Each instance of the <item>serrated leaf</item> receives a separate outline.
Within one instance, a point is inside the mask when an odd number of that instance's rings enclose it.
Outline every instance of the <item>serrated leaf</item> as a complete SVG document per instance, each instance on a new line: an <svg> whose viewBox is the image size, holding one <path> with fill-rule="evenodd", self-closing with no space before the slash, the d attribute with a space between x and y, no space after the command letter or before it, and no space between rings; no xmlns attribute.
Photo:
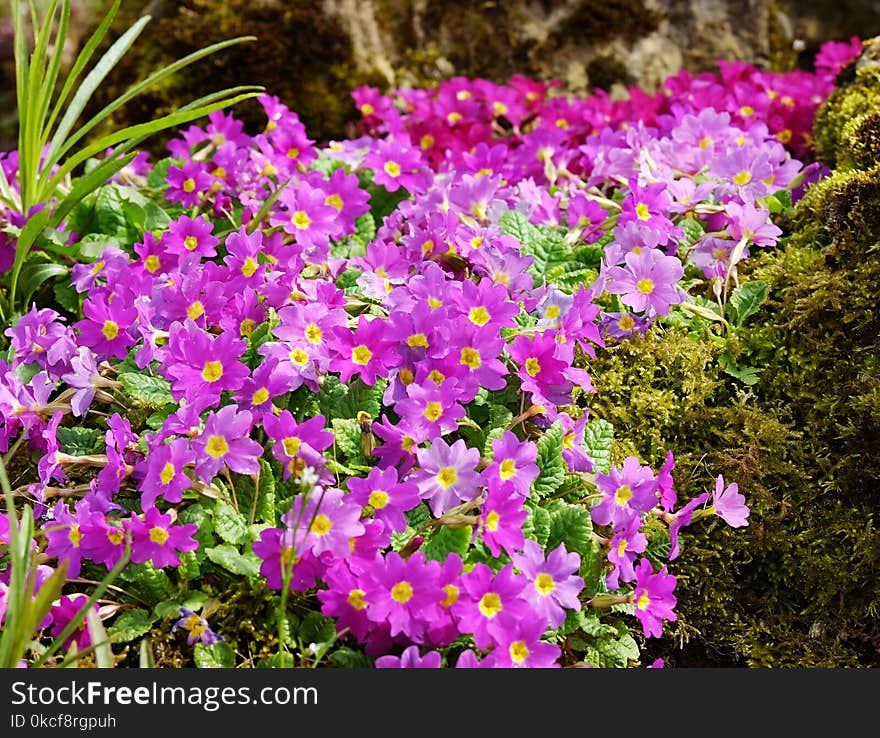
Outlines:
<svg viewBox="0 0 880 738"><path fill-rule="evenodd" d="M196 550L195 554L199 557L204 555L204 549L215 545L216 539L214 535L214 527L212 518L208 510L203 507L200 503L192 503L181 510L178 517L179 524L194 524L198 527L193 536L200 543L200 548Z"/></svg>
<svg viewBox="0 0 880 738"><path fill-rule="evenodd" d="M684 236L680 244L687 248L692 246L704 236L706 232L705 225L701 220L695 218L685 217L677 224L684 230Z"/></svg>
<svg viewBox="0 0 880 738"><path fill-rule="evenodd" d="M544 507L530 505L526 505L529 513L523 525L523 532L524 536L534 539L544 548L550 535L551 529L550 518L550 514Z"/></svg>
<svg viewBox="0 0 880 738"><path fill-rule="evenodd" d="M469 526L452 528L447 526L439 526L421 548L427 559L443 562L452 552L464 557L472 536L472 528Z"/></svg>
<svg viewBox="0 0 880 738"><path fill-rule="evenodd" d="M565 464L562 457L563 439L564 434L560 420L556 420L537 441L538 454L536 461L540 473L531 485L532 494L539 499L551 495L557 491L564 481L565 475Z"/></svg>
<svg viewBox="0 0 880 738"><path fill-rule="evenodd" d="M545 548L550 552L564 542L567 552L577 552L583 558L593 552L592 522L589 510L581 506L571 505L561 501L556 501L547 508L550 518L550 533Z"/></svg>
<svg viewBox="0 0 880 738"><path fill-rule="evenodd" d="M372 241L376 236L377 231L376 224L373 214L369 212L355 219L355 235L360 239L362 243L366 244Z"/></svg>
<svg viewBox="0 0 880 738"><path fill-rule="evenodd" d="M79 294L73 286L62 281L56 281L53 288L55 299L60 306L71 313L78 314L81 308Z"/></svg>
<svg viewBox="0 0 880 738"><path fill-rule="evenodd" d="M527 256L531 256L533 260L528 269L536 284L542 282L546 274L556 265L565 263L570 257L571 253L562 230L531 224L526 215L516 210L510 210L499 218L499 224L502 233L516 238L521 243L521 252Z"/></svg>
<svg viewBox="0 0 880 738"><path fill-rule="evenodd" d="M222 641L208 646L201 643L196 643L193 653L194 662L198 668L233 668L235 665L235 655L233 649L228 643Z"/></svg>
<svg viewBox="0 0 880 738"><path fill-rule="evenodd" d="M429 522L432 518L430 510L424 502L418 504L415 508L405 512L405 516L407 521L408 526L416 530L420 529Z"/></svg>
<svg viewBox="0 0 880 738"><path fill-rule="evenodd" d="M751 366L742 367L738 366L727 352L718 355L718 363L724 372L749 386L756 384L759 378L759 370Z"/></svg>
<svg viewBox="0 0 880 738"><path fill-rule="evenodd" d="M261 659L256 663L255 668L294 668L294 660L292 654L288 652L281 652L265 658Z"/></svg>
<svg viewBox="0 0 880 738"><path fill-rule="evenodd" d="M124 392L132 399L139 404L157 409L163 408L167 404L174 402L171 392L169 382L161 377L129 372L118 375L118 380L122 383Z"/></svg>
<svg viewBox="0 0 880 738"><path fill-rule="evenodd" d="M180 612L181 604L176 600L164 600L156 604L153 609L154 616L158 619L163 619L167 617L172 616L176 618L180 616Z"/></svg>
<svg viewBox="0 0 880 738"><path fill-rule="evenodd" d="M213 527L218 536L228 543L239 545L246 539L248 534L247 523L243 516L230 505L222 500L217 500L214 506L213 517Z"/></svg>
<svg viewBox="0 0 880 738"><path fill-rule="evenodd" d="M260 560L254 555L250 556L244 555L234 546L229 543L206 549L205 553L209 560L234 574L252 577L259 575L260 567Z"/></svg>
<svg viewBox="0 0 880 738"><path fill-rule="evenodd" d="M767 300L769 284L761 280L753 280L740 285L731 292L728 303L729 318L738 328L751 316L758 312L761 306Z"/></svg>
<svg viewBox="0 0 880 738"><path fill-rule="evenodd" d="M126 589L142 600L151 603L171 599L175 588L164 569L156 569L149 563L142 564L130 564L124 568L120 574L120 578L128 583Z"/></svg>
<svg viewBox="0 0 880 738"><path fill-rule="evenodd" d="M303 619L298 632L300 640L305 644L324 644L332 642L336 637L336 628L334 620L321 614L322 613L312 610Z"/></svg>
<svg viewBox="0 0 880 738"><path fill-rule="evenodd" d="M156 619L150 612L141 608L136 608L123 611L117 616L112 625L107 628L107 633L111 641L115 643L122 643L129 642L145 634L149 631Z"/></svg>
<svg viewBox="0 0 880 738"><path fill-rule="evenodd" d="M374 666L374 660L361 651L357 651L349 648L342 648L333 652L328 656L328 660L335 666L341 668L353 669L362 668L370 668Z"/></svg>
<svg viewBox="0 0 880 738"><path fill-rule="evenodd" d="M331 421L332 430L335 440L336 450L352 461L363 461L364 459L361 450L361 440L363 435L357 420L346 418L333 418Z"/></svg>
<svg viewBox="0 0 880 738"><path fill-rule="evenodd" d="M97 429L74 426L70 427L58 426L56 433L56 437L63 452L73 456L82 456L97 453L104 448L103 434Z"/></svg>
<svg viewBox="0 0 880 738"><path fill-rule="evenodd" d="M378 378L375 385L371 386L367 385L359 378L348 384L341 384L336 377L331 375L326 377L318 397L318 403L322 414L330 421L334 418L349 419L356 419L359 412L364 412L373 418L379 417L382 406L381 400L387 383L384 379Z"/></svg>
<svg viewBox="0 0 880 738"><path fill-rule="evenodd" d="M609 635L604 635L600 637L591 639L586 643L583 657L584 661L597 668L625 668L629 666L630 662L638 660L640 652L635 641L629 633L625 632L616 637Z"/></svg>
<svg viewBox="0 0 880 738"><path fill-rule="evenodd" d="M614 429L611 423L603 419L595 419L587 422L584 427L584 439L583 448L593 463L594 471L599 473L606 474L610 473L611 461L611 451L614 439Z"/></svg>

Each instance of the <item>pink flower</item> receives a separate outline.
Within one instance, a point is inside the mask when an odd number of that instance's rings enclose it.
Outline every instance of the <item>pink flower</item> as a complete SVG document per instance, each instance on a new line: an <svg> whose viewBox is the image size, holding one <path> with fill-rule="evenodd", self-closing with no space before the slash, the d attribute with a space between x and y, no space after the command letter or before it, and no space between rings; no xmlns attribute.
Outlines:
<svg viewBox="0 0 880 738"><path fill-rule="evenodd" d="M731 483L725 489L723 476L719 475L716 479L715 489L713 495L713 508L716 514L734 528L748 526L749 509L745 504L745 497L738 492L738 483Z"/></svg>
<svg viewBox="0 0 880 738"><path fill-rule="evenodd" d="M200 544L191 536L199 529L196 524L172 526L173 517L171 513L163 514L154 507L146 511L143 518L133 514L127 524L132 536L132 545L131 562L136 563L144 563L151 560L154 567L160 569L168 566L179 567L181 563L177 552L187 552L196 550Z"/></svg>

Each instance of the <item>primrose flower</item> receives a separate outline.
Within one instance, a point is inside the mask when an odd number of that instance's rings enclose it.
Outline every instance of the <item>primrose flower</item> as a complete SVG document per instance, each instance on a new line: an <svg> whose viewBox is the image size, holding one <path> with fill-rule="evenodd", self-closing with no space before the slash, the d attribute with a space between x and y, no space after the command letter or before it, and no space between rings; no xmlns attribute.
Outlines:
<svg viewBox="0 0 880 738"><path fill-rule="evenodd" d="M176 220L169 223L167 231L163 234L160 242L167 254L181 256L188 254L195 254L201 257L210 258L217 255L216 247L219 243L219 239L212 235L214 225L203 215L199 215L194 220L183 214Z"/></svg>
<svg viewBox="0 0 880 738"><path fill-rule="evenodd" d="M598 525L612 524L616 530L627 524L630 516L646 512L652 508L657 500L657 484L650 466L642 466L638 458L633 455L625 459L622 467L613 466L608 474L597 473L595 477L597 489L604 494L602 500L591 509L591 515L594 523Z"/></svg>
<svg viewBox="0 0 880 738"><path fill-rule="evenodd" d="M521 596L528 583L524 576L515 573L512 564L508 564L495 575L485 563L479 562L469 571L460 576L462 593L451 610L458 619L460 633L473 633L475 646L484 651L494 644L503 641L507 630L518 620L537 618L528 603Z"/></svg>
<svg viewBox="0 0 880 738"><path fill-rule="evenodd" d="M532 482L538 477L540 470L536 463L538 451L536 444L528 439L521 441L512 431L505 431L500 438L492 438L493 461L482 473L487 480L489 491L507 488L524 498L529 496Z"/></svg>
<svg viewBox="0 0 880 738"><path fill-rule="evenodd" d="M636 555L645 551L647 547L647 538L641 529L642 521L638 516L632 516L623 528L619 529L611 539L607 556L613 567L606 577L606 586L609 591L618 589L620 580L627 582L637 579L634 568Z"/></svg>
<svg viewBox="0 0 880 738"><path fill-rule="evenodd" d="M541 640L546 629L540 620L526 618L516 620L500 634L495 648L492 652L494 657L492 665L496 668L560 668L558 661L563 651L556 645Z"/></svg>
<svg viewBox="0 0 880 738"><path fill-rule="evenodd" d="M390 655L385 655L376 659L375 664L375 668L441 668L441 655L437 650L428 651L424 656L420 655L419 649L417 645L411 645L404 650L400 656Z"/></svg>
<svg viewBox="0 0 880 738"><path fill-rule="evenodd" d="M260 470L259 460L263 450L261 445L248 437L253 425L253 417L249 410L239 411L236 405L226 405L216 412L208 414L203 432L192 442L198 453L195 464L195 474L207 485L225 464L232 471L247 475L257 474Z"/></svg>
<svg viewBox="0 0 880 738"><path fill-rule="evenodd" d="M636 616L642 625L645 637L659 637L662 633L662 620L676 621L677 617L673 610L677 602L675 597L672 593L676 585L676 578L667 573L665 565L660 572L656 573L647 558L642 558L635 570L637 581L633 596Z"/></svg>
<svg viewBox="0 0 880 738"><path fill-rule="evenodd" d="M476 497L480 489L481 475L475 470L481 456L478 449L468 448L464 439L458 439L450 446L441 438L436 438L430 447L416 452L420 469L412 475L412 479L418 486L422 498L428 500L433 515L437 517L458 504Z"/></svg>
<svg viewBox="0 0 880 738"><path fill-rule="evenodd" d="M50 612L52 619L52 626L49 634L54 638L59 637L69 623L75 619L83 609L88 599L87 594L77 593L69 596L64 595L52 605ZM63 648L69 649L74 642L78 650L82 650L92 644L85 615L83 615L77 627L68 635L63 644ZM96 614L99 610L98 603L94 603L91 608Z"/></svg>
<svg viewBox="0 0 880 738"><path fill-rule="evenodd" d="M522 526L529 514L524 505L525 498L507 487L489 491L480 516L482 527L482 539L489 549L493 557L499 557L502 548L509 554L523 546L524 540Z"/></svg>
<svg viewBox="0 0 880 738"><path fill-rule="evenodd" d="M638 312L647 311L651 315L666 315L671 307L684 301L684 292L676 285L685 273L681 262L677 257L665 255L657 249L643 249L639 251L632 251L624 256L626 267L612 267L608 269L605 288L609 293L622 295L621 302Z"/></svg>
<svg viewBox="0 0 880 738"><path fill-rule="evenodd" d="M357 374L365 384L374 385L378 376L386 376L399 358L387 322L379 318L368 318L362 314L359 318L354 333L344 327L334 327L333 332L332 352L336 355L331 357L330 370L339 372L341 382L346 383Z"/></svg>
<svg viewBox="0 0 880 738"><path fill-rule="evenodd" d="M373 511L373 517L384 522L395 532L403 532L407 525L404 513L416 507L421 502L418 487L410 481L398 481L398 472L394 467L383 469L373 467L366 478L350 477L347 482L351 500L365 507L369 506Z"/></svg>
<svg viewBox="0 0 880 738"><path fill-rule="evenodd" d="M344 559L351 555L351 540L363 535L365 531L364 525L359 521L362 508L341 490L333 488L325 489L314 487L309 494L301 494L297 496L291 509L283 515L282 522L293 530L298 549L308 551L317 556L327 552Z"/></svg>
<svg viewBox="0 0 880 738"><path fill-rule="evenodd" d="M530 603L536 613L545 617L550 628L558 628L566 618L566 609L579 610L581 606L578 596L584 586L584 581L578 574L580 567L580 556L574 552L569 553L563 542L545 556L543 548L535 540L527 539L520 553L511 553L511 561L532 585L525 588L524 596Z"/></svg>
<svg viewBox="0 0 880 738"><path fill-rule="evenodd" d="M152 447L146 458L140 465L145 472L140 484L142 509L148 509L154 505L156 500L160 495L166 502L177 503L182 501L182 493L192 486L192 481L183 468L196 461L196 454L186 438L176 438L170 444L160 443Z"/></svg>
<svg viewBox="0 0 880 738"><path fill-rule="evenodd" d="M171 629L172 634L181 628L187 632L187 644L192 645L199 641L204 645L208 646L224 640L223 637L215 633L211 630L207 621L204 617L185 607L180 607L180 619L175 622Z"/></svg>
<svg viewBox="0 0 880 738"><path fill-rule="evenodd" d="M132 543L131 562L136 563L144 563L151 560L153 566L158 569L170 566L177 567L182 565L177 552L187 552L196 550L200 544L191 536L198 530L197 524L172 525L173 517L172 513L162 514L154 507L147 510L142 517L133 514L126 524L132 535Z"/></svg>
<svg viewBox="0 0 880 738"><path fill-rule="evenodd" d="M713 495L713 511L732 527L741 527L748 526L749 509L745 504L745 497L738 492L738 483L731 483L725 487L723 476L719 475L716 479L716 483Z"/></svg>
<svg viewBox="0 0 880 738"><path fill-rule="evenodd" d="M88 297L83 304L84 319L73 325L79 332L80 344L92 348L99 357L124 359L130 346L135 342L128 330L134 323L137 317L136 309L125 307L124 300L114 300L112 304L103 297Z"/></svg>

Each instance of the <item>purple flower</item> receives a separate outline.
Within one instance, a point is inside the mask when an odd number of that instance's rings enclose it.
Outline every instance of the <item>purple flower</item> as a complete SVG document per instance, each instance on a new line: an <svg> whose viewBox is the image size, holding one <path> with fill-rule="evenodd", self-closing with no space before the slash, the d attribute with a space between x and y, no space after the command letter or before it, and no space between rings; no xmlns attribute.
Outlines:
<svg viewBox="0 0 880 738"><path fill-rule="evenodd" d="M58 638L70 622L75 619L85 605L88 598L85 594L77 593L69 596L64 595L51 607L52 624L50 635L54 638ZM91 639L84 614L78 625L64 641L63 647L68 650L74 641L79 651L91 645ZM98 603L94 603L91 608L96 614L99 610Z"/></svg>
<svg viewBox="0 0 880 738"><path fill-rule="evenodd" d="M429 651L423 656L420 655L418 646L412 645L405 649L399 657L394 655L388 655L382 656L376 659L375 664L376 668L441 668L441 654L437 651Z"/></svg>
<svg viewBox="0 0 880 738"><path fill-rule="evenodd" d="M365 478L351 477L346 481L350 492L349 498L363 506L369 505L373 511L373 517L386 523L392 531L401 532L405 530L407 523L404 513L416 507L421 500L418 488L414 483L407 481L399 482L397 470L392 467L384 470L374 467Z"/></svg>
<svg viewBox="0 0 880 738"><path fill-rule="evenodd" d="M437 517L461 502L472 499L478 495L482 478L475 469L481 457L478 449L468 448L464 439L459 439L450 446L441 438L436 438L429 448L417 450L419 469L412 475L412 479L418 486L422 499L428 500L433 515Z"/></svg>
<svg viewBox="0 0 880 738"><path fill-rule="evenodd" d="M566 609L579 610L581 606L578 596L584 585L584 581L578 574L580 566L580 557L576 552L568 553L563 542L545 557L543 548L534 540L527 539L521 553L511 553L511 561L531 585L525 588L524 596L537 614L545 618L550 628L558 628L566 618Z"/></svg>
<svg viewBox="0 0 880 738"><path fill-rule="evenodd" d="M692 499L682 508L673 515L673 519L670 525L670 535L671 549L667 559L674 560L679 555L680 551L678 543L678 534L680 529L690 524L693 516L693 512L697 507L705 502L709 497L708 493L704 493Z"/></svg>
<svg viewBox="0 0 880 738"><path fill-rule="evenodd" d="M723 476L719 475L716 479L715 489L713 495L713 511L732 527L741 527L748 526L749 509L745 504L745 497L738 492L738 483L731 483L725 488Z"/></svg>
<svg viewBox="0 0 880 738"><path fill-rule="evenodd" d="M507 488L524 498L529 496L532 482L537 478L539 471L536 461L538 451L535 443L527 439L522 442L512 431L505 431L500 439L492 439L493 463L482 472L487 481L490 492Z"/></svg>
<svg viewBox="0 0 880 738"><path fill-rule="evenodd" d="M157 498L161 495L167 502L177 503L182 501L182 493L192 486L192 481L183 468L196 460L196 452L190 448L189 441L185 438L176 438L170 443L161 443L154 446L146 458L140 465L146 472L140 484L142 509L153 507Z"/></svg>
<svg viewBox="0 0 880 738"><path fill-rule="evenodd" d="M497 638L497 645L493 652L495 668L560 668L558 660L562 653L559 647L540 639L546 629L542 621L537 619L523 618L515 621Z"/></svg>
<svg viewBox="0 0 880 738"><path fill-rule="evenodd" d="M668 313L671 306L683 302L685 293L677 286L677 282L682 278L684 271L681 261L677 257L664 255L659 249L639 249L624 255L625 267L614 266L608 269L605 289L612 294L622 295L621 302L638 312L647 311L649 315L664 315Z"/></svg>
<svg viewBox="0 0 880 738"><path fill-rule="evenodd" d="M144 563L151 560L154 567L160 569L168 566L179 567L181 563L177 552L187 552L196 550L200 544L191 537L199 527L195 524L189 524L176 526L172 525L173 517L171 513L161 514L154 506L144 513L143 519L137 515L132 515L127 524L132 536L132 545L131 562L136 563Z"/></svg>
<svg viewBox="0 0 880 738"><path fill-rule="evenodd" d="M359 537L366 531L360 521L361 507L339 489L314 487L309 494L301 494L296 497L292 508L282 516L283 523L294 530L294 538L298 551L309 551L316 556L329 552L340 558L347 558L351 553L351 539Z"/></svg>
<svg viewBox="0 0 880 738"><path fill-rule="evenodd" d="M246 410L238 411L237 405L226 405L215 413L210 413L206 420L204 430L192 444L199 453L195 463L195 473L204 483L208 484L224 465L233 471L247 475L257 474L260 470L259 459L264 451L261 445L248 437L254 421L252 414Z"/></svg>
<svg viewBox="0 0 880 738"><path fill-rule="evenodd" d="M506 631L519 619L537 619L528 603L521 596L527 584L525 577L515 573L512 564L508 564L496 574L485 564L480 562L460 577L462 595L452 608L453 614L457 617L461 633L472 633L476 647L485 650L504 639Z"/></svg>
<svg viewBox="0 0 880 738"><path fill-rule="evenodd" d="M502 548L509 554L523 546L524 540L522 526L528 516L528 512L524 507L525 498L513 492L510 487L489 491L480 517L482 524L482 539L493 557L499 557Z"/></svg>
<svg viewBox="0 0 880 738"><path fill-rule="evenodd" d="M224 640L223 637L213 632L205 618L185 607L180 607L180 619L175 622L171 629L172 634L181 628L187 631L187 645L193 645L197 640L207 646Z"/></svg>
<svg viewBox="0 0 880 738"><path fill-rule="evenodd" d="M676 578L668 574L665 565L660 572L655 573L651 564L646 558L642 558L639 562L636 572L637 581L633 596L636 616L641 623L646 637L660 637L662 630L662 620L676 621L677 617L673 610L676 604L676 597L672 594L676 584Z"/></svg>
<svg viewBox="0 0 880 738"><path fill-rule="evenodd" d="M626 525L630 517L650 510L657 501L657 484L650 466L642 466L638 458L633 455L625 459L622 467L613 466L608 474L597 473L595 476L597 489L604 494L602 500L591 509L592 521L598 525L611 525L617 530Z"/></svg>

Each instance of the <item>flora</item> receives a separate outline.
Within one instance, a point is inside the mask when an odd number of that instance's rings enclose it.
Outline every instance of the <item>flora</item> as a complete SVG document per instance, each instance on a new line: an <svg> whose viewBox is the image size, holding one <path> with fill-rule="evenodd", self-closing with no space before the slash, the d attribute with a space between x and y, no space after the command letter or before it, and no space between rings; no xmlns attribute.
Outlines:
<svg viewBox="0 0 880 738"><path fill-rule="evenodd" d="M729 332L761 306L761 285L739 280L743 264L756 250L773 249L782 233L773 216L787 213L819 168L803 161L813 112L831 89L836 68L774 76L740 64L725 64L718 75L677 75L654 97L574 99L553 94L554 86L515 76L508 85L457 78L425 90L354 90L363 128L356 138L317 144L283 100L261 93L266 126L250 135L230 112L209 111L206 123L180 130L162 161L131 161L63 214L78 260L53 286L54 308L37 303L8 329L0 395L3 461L20 474L0 524L19 531L13 498L31 503L39 529L21 535L68 577L67 591L118 573L119 602L100 613L109 643L163 643L179 635L197 665L235 666L238 651L253 665L540 667L640 665L641 646L677 617L675 561L687 541L681 530L701 519L719 518L733 528L748 527L749 508L737 482L716 475L714 486L688 500L679 500L672 452L655 468L635 450L614 460L615 427L594 413L593 361L610 346L676 321L697 332L715 324ZM262 619L248 636L230 624L241 597ZM40 621L30 632L36 638L70 636ZM14 154L3 160L10 188L18 181ZM69 599L57 611L58 622L74 622ZM94 624L76 649L93 647Z"/></svg>

